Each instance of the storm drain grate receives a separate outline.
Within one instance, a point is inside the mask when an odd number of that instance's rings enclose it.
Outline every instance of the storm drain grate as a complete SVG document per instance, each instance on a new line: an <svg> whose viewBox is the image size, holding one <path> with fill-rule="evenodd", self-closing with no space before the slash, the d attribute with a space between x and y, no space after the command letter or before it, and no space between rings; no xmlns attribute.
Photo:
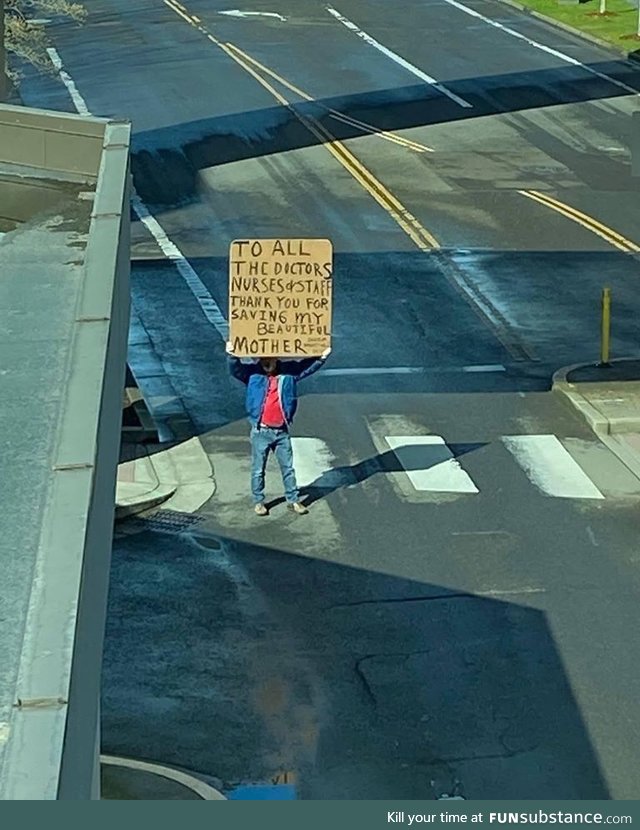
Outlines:
<svg viewBox="0 0 640 830"><path fill-rule="evenodd" d="M177 535L188 531L205 521L205 517L197 515L182 513L177 511L165 510L160 510L146 518L134 518L126 522L126 533L134 533L148 531Z"/></svg>

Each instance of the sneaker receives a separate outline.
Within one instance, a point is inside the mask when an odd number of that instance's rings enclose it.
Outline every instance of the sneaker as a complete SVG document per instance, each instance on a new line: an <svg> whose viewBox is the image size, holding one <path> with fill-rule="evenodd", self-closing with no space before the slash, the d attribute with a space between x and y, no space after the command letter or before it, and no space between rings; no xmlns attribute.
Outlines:
<svg viewBox="0 0 640 830"><path fill-rule="evenodd" d="M294 512L299 515L303 515L309 512L306 506L299 502L297 502L288 504L288 508Z"/></svg>
<svg viewBox="0 0 640 830"><path fill-rule="evenodd" d="M265 516L269 513L264 503L259 503L255 505L254 509L255 513L259 516Z"/></svg>

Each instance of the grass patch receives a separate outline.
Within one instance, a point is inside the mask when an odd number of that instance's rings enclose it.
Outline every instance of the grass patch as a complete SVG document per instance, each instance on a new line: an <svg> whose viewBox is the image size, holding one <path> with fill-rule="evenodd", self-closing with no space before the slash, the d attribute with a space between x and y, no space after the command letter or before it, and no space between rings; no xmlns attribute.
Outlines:
<svg viewBox="0 0 640 830"><path fill-rule="evenodd" d="M599 15L599 0L590 0L584 3L565 5L556 0L517 0L524 6L576 28L586 33L606 41L618 47L631 51L640 47L640 41L636 35L638 19L638 10L626 0L606 0L606 15Z"/></svg>

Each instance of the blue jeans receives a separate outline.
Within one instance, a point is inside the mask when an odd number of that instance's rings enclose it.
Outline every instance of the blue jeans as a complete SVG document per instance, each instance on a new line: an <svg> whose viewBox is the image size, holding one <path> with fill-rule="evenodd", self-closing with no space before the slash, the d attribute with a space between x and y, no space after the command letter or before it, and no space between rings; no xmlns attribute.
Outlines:
<svg viewBox="0 0 640 830"><path fill-rule="evenodd" d="M295 503L299 500L299 496L293 463L293 453L290 435L286 429L258 428L252 426L251 433L252 465L251 478L251 487L254 504L262 503L264 499L265 473L269 452L273 452L280 467L287 503Z"/></svg>

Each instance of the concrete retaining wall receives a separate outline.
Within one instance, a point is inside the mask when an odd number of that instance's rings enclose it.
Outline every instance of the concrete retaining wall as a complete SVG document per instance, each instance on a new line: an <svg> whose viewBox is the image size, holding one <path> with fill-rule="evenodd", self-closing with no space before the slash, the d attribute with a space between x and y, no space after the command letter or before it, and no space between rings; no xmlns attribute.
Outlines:
<svg viewBox="0 0 640 830"><path fill-rule="evenodd" d="M101 669L108 589L129 320L130 207L129 124L0 105L0 162L2 173L47 189L47 181L88 181L95 190L77 305L71 315L71 344L57 430L56 462L47 477L47 506L41 538L45 539L38 585L32 586L19 671L18 695L26 695L9 727L4 763L0 771L0 799L42 800L59 799L81 800L99 797L99 738ZM46 677L34 656L46 655ZM55 697L42 696L44 687L59 690ZM28 210L22 202L21 221L29 222ZM33 303L41 301L34 290Z"/></svg>

